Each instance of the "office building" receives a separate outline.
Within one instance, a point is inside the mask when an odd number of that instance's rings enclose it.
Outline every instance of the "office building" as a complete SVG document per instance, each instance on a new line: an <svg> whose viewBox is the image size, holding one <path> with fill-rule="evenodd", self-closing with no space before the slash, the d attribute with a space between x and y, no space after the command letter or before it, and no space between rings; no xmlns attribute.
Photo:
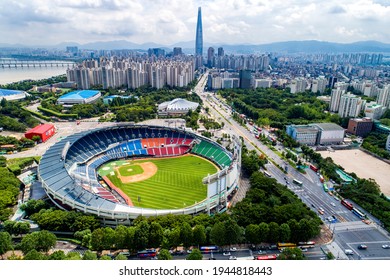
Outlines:
<svg viewBox="0 0 390 280"><path fill-rule="evenodd" d="M179 56L183 54L182 52L182 48L180 47L174 47L173 52L173 56Z"/></svg>
<svg viewBox="0 0 390 280"><path fill-rule="evenodd" d="M96 90L80 90L78 91L73 91L59 97L57 101L57 104L63 105L65 107L71 107L76 104L87 104L92 103L98 100L101 96L101 92Z"/></svg>
<svg viewBox="0 0 390 280"><path fill-rule="evenodd" d="M218 57L223 57L224 55L224 51L223 47L219 47L218 50Z"/></svg>
<svg viewBox="0 0 390 280"><path fill-rule="evenodd" d="M361 137L365 137L372 131L373 127L373 120L370 118L352 118L354 119L350 119L348 124L347 133L348 133Z"/></svg>
<svg viewBox="0 0 390 280"><path fill-rule="evenodd" d="M240 70L239 74L240 76L240 88L247 89L251 88L251 85L252 75L250 70Z"/></svg>
<svg viewBox="0 0 390 280"><path fill-rule="evenodd" d="M361 98L349 93L341 96L340 100L340 104L338 112L339 116L343 118L348 117L358 117L359 114L361 110L362 105L362 101Z"/></svg>
<svg viewBox="0 0 390 280"><path fill-rule="evenodd" d="M207 63L207 67L211 68L215 66L215 51L213 47L209 47L208 50Z"/></svg>
<svg viewBox="0 0 390 280"><path fill-rule="evenodd" d="M270 79L255 79L254 82L254 88L270 88L272 84L272 80Z"/></svg>
<svg viewBox="0 0 390 280"><path fill-rule="evenodd" d="M196 30L195 49L195 56L202 56L203 54L203 37L202 24L201 7L199 7L198 10L197 25Z"/></svg>

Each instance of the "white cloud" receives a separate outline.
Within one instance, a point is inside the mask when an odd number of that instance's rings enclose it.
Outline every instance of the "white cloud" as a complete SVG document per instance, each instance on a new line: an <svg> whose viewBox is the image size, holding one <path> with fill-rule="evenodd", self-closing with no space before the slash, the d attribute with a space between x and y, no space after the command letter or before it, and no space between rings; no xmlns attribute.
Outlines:
<svg viewBox="0 0 390 280"><path fill-rule="evenodd" d="M350 42L362 40L377 40L390 43L390 6L388 0L288 0L169 0L50 0L10 0L0 2L0 37L3 43L43 44L44 40L54 44L66 41L85 43L93 41L128 40L137 43L154 42L167 45L177 42L194 40L198 7L202 6L204 41L226 43L266 43L276 41L299 40L318 40L338 42Z"/></svg>

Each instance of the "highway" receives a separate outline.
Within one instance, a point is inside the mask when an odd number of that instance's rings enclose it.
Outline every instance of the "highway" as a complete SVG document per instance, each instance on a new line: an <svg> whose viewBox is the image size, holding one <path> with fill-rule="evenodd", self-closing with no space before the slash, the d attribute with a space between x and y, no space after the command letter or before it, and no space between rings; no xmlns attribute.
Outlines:
<svg viewBox="0 0 390 280"><path fill-rule="evenodd" d="M382 249L380 245L390 243L389 234L375 224L367 225L365 224L349 210L342 205L338 199L323 190L323 185L320 181L319 176L312 169L305 169L306 174L303 174L282 159L273 151L261 142L251 133L253 127L248 124L244 127L231 118L231 109L212 93L203 91L207 80L207 73L200 78L195 91L201 98L205 106L209 107L209 113L214 119L225 123L224 130L228 133L233 133L242 137L248 150L255 150L258 154L262 153L266 155L269 161L266 165L267 172L280 183L287 186L290 190L297 194L305 204L318 214L318 215L333 233L334 241L336 246L340 248L335 256L344 259L382 259L390 258L390 250ZM371 252L371 244L365 252L356 251L357 244L365 243L374 244L378 250ZM347 257L344 253L345 249L350 249L355 246L355 254ZM293 178L303 182L302 187L293 183ZM280 170L274 163L278 164L282 168L287 168L287 174ZM285 149L279 142L276 147L281 152ZM263 129L262 133L269 134L270 132ZM323 215L319 214L319 209L323 210Z"/></svg>

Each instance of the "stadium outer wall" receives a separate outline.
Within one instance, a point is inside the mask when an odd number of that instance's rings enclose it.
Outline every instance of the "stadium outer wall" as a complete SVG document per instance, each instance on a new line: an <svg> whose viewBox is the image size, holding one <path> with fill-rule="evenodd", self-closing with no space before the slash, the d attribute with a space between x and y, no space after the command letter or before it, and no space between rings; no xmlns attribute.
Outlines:
<svg viewBox="0 0 390 280"><path fill-rule="evenodd" d="M140 216L146 217L171 214L177 215L184 214L195 215L199 213L223 212L228 208L228 196L239 187L239 183L241 151L240 141L237 137L233 137L234 149L233 155L218 144L204 137L197 134L179 129L166 127L146 125L122 124L117 124L109 128L101 128L75 134L63 139L48 149L42 158L38 168L38 177L49 198L60 208L67 210L73 209L88 214L92 214L98 216L104 225L114 226L119 224L130 225L132 220ZM113 202L98 196L97 194L87 190L83 187L86 183L95 184L90 180L79 180L72 174L75 164L74 162L71 167L68 159L67 161L67 154L74 144L81 139L91 139L94 133L111 133L116 129L128 129L149 130L162 130L189 136L198 141L206 141L223 150L232 160L230 165L223 168L218 172L203 179L203 183L207 185L207 198L201 202L185 208L177 209L152 209L135 207ZM108 149L108 146L104 149L100 147L102 151L93 155L91 158L98 157L105 153ZM209 160L215 161L211 158L204 157Z"/></svg>

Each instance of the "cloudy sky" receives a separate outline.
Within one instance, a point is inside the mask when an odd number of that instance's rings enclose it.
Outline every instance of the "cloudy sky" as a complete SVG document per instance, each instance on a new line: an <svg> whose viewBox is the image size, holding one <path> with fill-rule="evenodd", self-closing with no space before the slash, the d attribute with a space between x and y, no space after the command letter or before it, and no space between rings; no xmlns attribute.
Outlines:
<svg viewBox="0 0 390 280"><path fill-rule="evenodd" d="M229 44L246 43L252 44L294 40L318 40L344 43L367 40L376 40L390 44L390 0L210 0L12 0L0 0L0 43L35 45L54 45L61 42L72 42L85 43L99 41L126 40L137 43L153 42L164 45L194 40L198 5L202 7L204 41L212 43L225 43Z"/></svg>

